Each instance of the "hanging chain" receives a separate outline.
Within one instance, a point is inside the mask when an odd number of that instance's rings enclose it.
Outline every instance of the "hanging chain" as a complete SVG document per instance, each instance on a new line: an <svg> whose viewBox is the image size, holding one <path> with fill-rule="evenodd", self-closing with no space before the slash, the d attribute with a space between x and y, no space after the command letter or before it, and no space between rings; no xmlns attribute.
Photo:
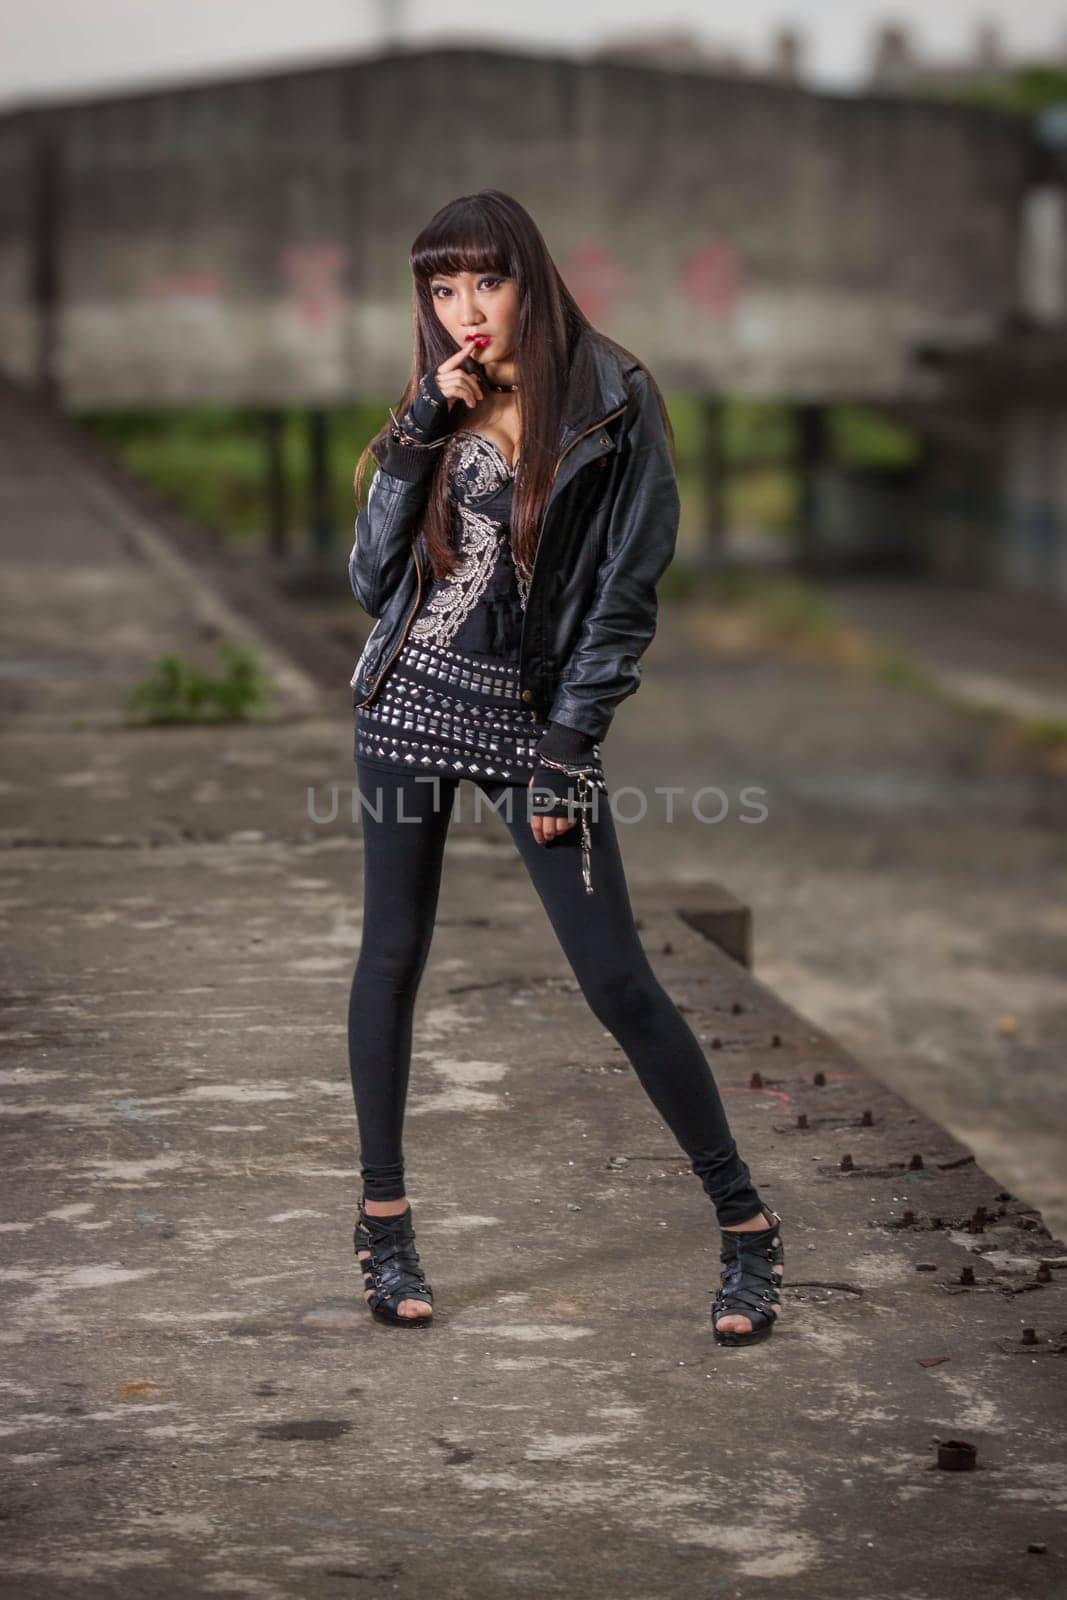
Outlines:
<svg viewBox="0 0 1067 1600"><path fill-rule="evenodd" d="M577 781L579 797L565 802L571 810L578 810L581 814L581 864L584 887L587 893L594 893L591 878L591 831L588 814L594 808L595 802L597 767L566 763L541 754L538 758L540 764L558 771Z"/></svg>

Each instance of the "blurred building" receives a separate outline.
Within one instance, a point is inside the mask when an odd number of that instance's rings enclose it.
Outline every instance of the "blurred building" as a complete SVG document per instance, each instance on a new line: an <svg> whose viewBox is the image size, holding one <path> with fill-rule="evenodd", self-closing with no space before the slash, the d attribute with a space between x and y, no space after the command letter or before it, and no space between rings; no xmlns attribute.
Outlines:
<svg viewBox="0 0 1067 1600"><path fill-rule="evenodd" d="M22 107L0 120L0 370L74 410L234 405L263 412L274 480L281 477L276 413L285 406L309 410L313 483L323 482L328 408L398 395L409 374L411 342L410 242L446 200L485 187L513 191L539 220L566 281L590 320L648 361L666 390L694 397L695 533L710 561L723 556L726 400L773 401L789 413L799 495L792 556L809 570L841 560L916 561L924 570L1029 584L1067 600L1067 115L1033 119L920 94L823 95L794 83L804 61L802 39L784 29L759 70L682 32L627 37L591 61L476 46L402 50L274 72ZM869 407L914 429L923 456L908 483L845 472L833 454L834 407ZM915 52L899 37L888 54L900 81ZM396 142L395 107L404 107L404 140Z"/></svg>
<svg viewBox="0 0 1067 1600"><path fill-rule="evenodd" d="M921 355L948 385L957 402L953 430L937 440L928 464L932 495L941 509L933 552L940 570L1007 582L1067 600L1067 94L1034 120L1034 157L1030 181L1020 203L1015 303L988 333L922 341ZM956 61L926 60L911 29L888 21L875 33L871 54L868 85L876 91L951 100L971 99L977 93L1011 104L1023 70L1067 71L1067 44L1039 61L1012 53L997 23L986 20L976 28L970 52Z"/></svg>
<svg viewBox="0 0 1067 1600"><path fill-rule="evenodd" d="M971 49L958 60L933 60L924 56L914 30L901 23L887 21L877 29L872 40L866 86L877 91L909 94L932 93L948 95L978 88L988 89L1010 84L1019 68L1032 62L1032 54L1024 58L1013 53L1006 46L1000 26L991 20L980 23L974 33ZM1066 37L1058 52L1041 56L1043 64L1067 68L1067 41Z"/></svg>
<svg viewBox="0 0 1067 1600"><path fill-rule="evenodd" d="M801 30L786 26L774 30L767 59L761 60L722 43L708 40L694 30L680 27L625 31L604 36L588 58L684 71L773 80L796 84L802 81L805 68L805 41Z"/></svg>
<svg viewBox="0 0 1067 1600"><path fill-rule="evenodd" d="M981 539L963 517L939 552L943 570L987 578L1038 592L1067 604L1067 117L1054 110L1035 120L1035 155L1031 181L1021 204L1015 306L990 333L969 338L925 341L919 353L949 385L957 415L971 436L963 449L946 444L937 457L955 504L965 512L970 504L968 490L980 476L995 514Z"/></svg>

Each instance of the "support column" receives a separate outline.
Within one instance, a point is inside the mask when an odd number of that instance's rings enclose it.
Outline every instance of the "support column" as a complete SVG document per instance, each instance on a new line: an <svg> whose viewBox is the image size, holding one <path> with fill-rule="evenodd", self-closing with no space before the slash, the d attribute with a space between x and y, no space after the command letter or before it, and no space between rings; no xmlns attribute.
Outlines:
<svg viewBox="0 0 1067 1600"><path fill-rule="evenodd" d="M796 523L796 552L798 569L804 573L813 573L818 570L819 560L816 490L816 473L826 460L828 440L828 413L825 404L803 402L795 405L795 468L798 485Z"/></svg>
<svg viewBox="0 0 1067 1600"><path fill-rule="evenodd" d="M702 566L713 569L724 567L727 558L726 495L726 463L724 445L724 403L719 396L703 398L700 408L699 453L698 465L703 509L703 537L698 559Z"/></svg>
<svg viewBox="0 0 1067 1600"><path fill-rule="evenodd" d="M326 556L330 550L333 532L328 460L329 431L327 412L315 407L309 413L309 522L312 538L312 547L314 556Z"/></svg>
<svg viewBox="0 0 1067 1600"><path fill-rule="evenodd" d="M33 380L38 393L50 405L60 404L58 332L59 301L61 292L59 250L61 191L61 159L58 139L54 131L45 128L36 133L32 149L29 291L36 321L36 344Z"/></svg>
<svg viewBox="0 0 1067 1600"><path fill-rule="evenodd" d="M276 561L283 561L287 555L288 533L288 503L284 456L284 413L273 409L263 413L264 438L266 462L266 488L268 543L270 556Z"/></svg>

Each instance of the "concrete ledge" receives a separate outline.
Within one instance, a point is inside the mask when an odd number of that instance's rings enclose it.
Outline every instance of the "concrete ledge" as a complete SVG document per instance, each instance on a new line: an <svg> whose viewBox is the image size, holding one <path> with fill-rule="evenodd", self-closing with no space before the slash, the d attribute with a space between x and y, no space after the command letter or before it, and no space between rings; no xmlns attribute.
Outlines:
<svg viewBox="0 0 1067 1600"><path fill-rule="evenodd" d="M671 910L705 939L716 946L732 960L751 971L753 963L753 919L751 909L720 883L709 879L703 882L665 883L658 888L643 887L638 897L642 904L655 905L659 911Z"/></svg>

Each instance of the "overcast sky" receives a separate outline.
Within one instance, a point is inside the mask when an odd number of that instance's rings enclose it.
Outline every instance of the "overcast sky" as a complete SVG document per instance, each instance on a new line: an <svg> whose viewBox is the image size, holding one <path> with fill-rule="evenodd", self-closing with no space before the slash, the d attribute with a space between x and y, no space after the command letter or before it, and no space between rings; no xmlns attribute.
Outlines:
<svg viewBox="0 0 1067 1600"><path fill-rule="evenodd" d="M0 42L0 102L90 90L225 73L294 60L371 52L382 45L386 17L413 43L440 41L503 43L547 53L583 52L621 30L644 26L689 26L710 43L724 43L762 60L776 26L791 22L807 31L810 80L821 87L847 89L862 75L874 23L889 18L909 23L925 55L943 60L968 51L977 25L985 19L996 22L1011 53L1063 53L1067 37L1067 0L776 0L747 0L743 6L721 0L632 0L623 7L615 0L3 0Z"/></svg>

